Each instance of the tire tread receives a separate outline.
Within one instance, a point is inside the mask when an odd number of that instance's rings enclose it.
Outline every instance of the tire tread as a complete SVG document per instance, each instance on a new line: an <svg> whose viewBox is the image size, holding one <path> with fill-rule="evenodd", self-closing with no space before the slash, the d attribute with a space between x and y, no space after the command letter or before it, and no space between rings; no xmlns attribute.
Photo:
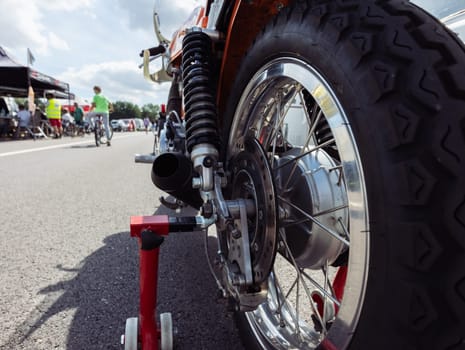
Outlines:
<svg viewBox="0 0 465 350"><path fill-rule="evenodd" d="M368 147L362 151L362 159L368 159L365 177L370 188L369 203L382 202L373 213L372 231L378 241L372 247L375 261L368 280L367 303L350 349L414 349L451 349L465 342L465 233L465 112L465 62L465 46L456 36L425 12L409 2L397 0L387 1L296 1L295 6L285 9L263 30L247 53L233 89L238 91L231 99L224 125L231 125L235 106L248 76L272 57L268 49L272 41L280 53L297 53L301 57L307 53L297 33L305 33L307 46L317 49L322 46L332 52L327 61L337 60L357 93L357 100L347 102L354 122L354 132L360 143ZM339 92L348 87L335 80L331 72L327 76ZM403 337L386 334L386 329L395 330ZM320 66L326 69L332 65L323 61ZM384 305L379 305L381 295L385 295ZM380 197L379 188L388 188ZM392 291L392 298L386 297ZM380 135L375 139L372 134Z"/></svg>

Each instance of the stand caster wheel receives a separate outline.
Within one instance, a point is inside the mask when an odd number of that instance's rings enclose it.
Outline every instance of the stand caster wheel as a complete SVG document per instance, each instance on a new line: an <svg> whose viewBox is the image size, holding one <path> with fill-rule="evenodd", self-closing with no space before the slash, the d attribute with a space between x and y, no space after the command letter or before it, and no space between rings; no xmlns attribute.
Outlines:
<svg viewBox="0 0 465 350"><path fill-rule="evenodd" d="M122 344L124 344L124 350L138 350L138 320L137 316L132 318L128 318L126 321L125 329L125 333L122 337Z"/></svg>
<svg viewBox="0 0 465 350"><path fill-rule="evenodd" d="M163 313L161 314L160 315L160 336L161 340L160 349L163 350L172 350L173 348L173 333L172 318L171 313Z"/></svg>

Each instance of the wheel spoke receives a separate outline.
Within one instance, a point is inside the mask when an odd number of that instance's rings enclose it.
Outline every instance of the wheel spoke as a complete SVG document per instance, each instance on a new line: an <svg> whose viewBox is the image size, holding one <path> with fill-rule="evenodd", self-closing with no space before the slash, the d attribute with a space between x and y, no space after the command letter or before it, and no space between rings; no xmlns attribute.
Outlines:
<svg viewBox="0 0 465 350"><path fill-rule="evenodd" d="M310 304L312 308L313 313L317 318L321 325L322 329L322 334L325 335L327 334L326 322L325 321L320 314L312 299L310 291L302 276L303 276L302 270L299 270L300 279L304 288L306 294L310 302ZM326 291L325 296L327 293Z"/></svg>
<svg viewBox="0 0 465 350"><path fill-rule="evenodd" d="M299 290L299 282L301 282L310 303L313 313L317 318L321 325L325 335L327 331L326 329L326 325L323 321L311 297L311 294L308 287L305 282L303 278L302 279L303 271L298 266L293 256L285 238L280 229L280 235L283 243L284 243L287 253L287 254L290 259L291 264L295 270L297 275L297 291ZM297 303L296 308L297 317L296 328L300 331L298 324L298 301L299 296L298 291L296 298ZM322 287L318 285L319 290Z"/></svg>
<svg viewBox="0 0 465 350"><path fill-rule="evenodd" d="M335 297L335 293L332 287L332 285L329 279L328 272L328 267L323 269L323 274L325 277L325 285L324 287L305 271L305 269L298 268L296 263L291 254L291 252L287 244L288 243L284 243L286 248L287 253L291 256L291 264L297 272L297 276L285 297L286 299L294 287L298 279L304 277L315 287L326 297L332 301L335 305L340 306L340 301ZM328 289L330 290L328 293ZM288 259L285 260L289 261Z"/></svg>
<svg viewBox="0 0 465 350"><path fill-rule="evenodd" d="M271 165L273 166L274 161L274 157L276 153L276 147L278 140L278 136L281 134L283 145L285 144L284 140L284 136L282 133L282 126L289 110L291 103L288 101L292 101L302 88L300 87L294 86L290 90L287 95L283 96L280 90L275 98L276 102L276 106L275 111L276 114L274 126L272 127L270 136L268 141L264 145L265 149L269 148L268 142L272 145ZM282 111L282 106L284 107Z"/></svg>
<svg viewBox="0 0 465 350"><path fill-rule="evenodd" d="M300 154L301 155L294 159L299 159L303 156L308 154L312 152L305 152L306 149L309 149L310 145L310 141L314 138L314 133L320 119L323 114L321 110L315 107L312 111L312 117L310 117L307 108L303 108L305 115L307 120L311 126L305 142L301 150ZM298 164L299 163L295 162L291 170L287 180L283 187L286 188L296 169ZM305 105L304 100L302 96L302 89L298 90L301 101L301 105ZM274 158L275 153L273 151L272 158L272 163ZM312 124L311 122L312 118L316 121ZM283 144L287 144L286 143L283 138Z"/></svg>
<svg viewBox="0 0 465 350"><path fill-rule="evenodd" d="M309 218L302 218L298 220L292 219L285 220L281 226L283 228L287 228L289 227L299 225L312 220ZM348 205L342 205L327 210L316 213L312 215L314 218L344 209L348 208ZM338 218L338 222L339 222L346 236L349 237L349 233L343 222L341 218Z"/></svg>
<svg viewBox="0 0 465 350"><path fill-rule="evenodd" d="M299 306L300 294L299 295L300 289L300 285L301 277L299 273L298 272L299 277L297 285L296 293L296 297L295 316L296 316L295 323L297 332L296 332L298 337L300 336L300 332L299 321L300 317L299 316L300 310Z"/></svg>
<svg viewBox="0 0 465 350"><path fill-rule="evenodd" d="M301 150L300 155L301 156L309 154L318 148L312 148L312 150L306 153L305 150L310 148L310 140L315 139L314 135L318 124L323 114L321 109L314 107L312 113L312 117L309 116L307 108L303 108L306 117L309 122L310 128L307 138ZM287 180L283 188L287 188L288 185L293 176L298 165L298 162L295 162L291 170ZM300 89L299 94L301 97L301 102L303 106L305 103ZM311 120L315 120L312 124Z"/></svg>
<svg viewBox="0 0 465 350"><path fill-rule="evenodd" d="M298 274L297 276L291 286L290 286L288 291L285 296L285 299L287 299L290 295L292 291L297 284L299 279L299 278Z"/></svg>
<svg viewBox="0 0 465 350"><path fill-rule="evenodd" d="M290 206L299 212L321 228L327 232L333 237L344 243L348 248L350 245L349 241L348 241L332 230L324 225L313 217L313 216L309 214L304 210L287 200L281 196L278 196L279 199L286 204Z"/></svg>
<svg viewBox="0 0 465 350"><path fill-rule="evenodd" d="M285 221L279 226L283 228L288 228L293 226L297 226L305 223L311 221L309 218L302 218L298 220L290 219Z"/></svg>
<svg viewBox="0 0 465 350"><path fill-rule="evenodd" d="M314 279L307 273L303 270L302 269L301 273L305 278L309 280L310 283L314 286L327 297L334 303L338 306L340 306L340 302L333 294L335 293L332 291L332 287L330 288L331 290L331 294Z"/></svg>
<svg viewBox="0 0 465 350"><path fill-rule="evenodd" d="M271 166L273 166L274 161L274 157L276 149L278 131L282 126L286 114L282 112L280 116L281 108L281 100L278 96L277 99L276 109L275 113L279 116L275 118L275 124L272 129L270 138L272 141L272 147Z"/></svg>
<svg viewBox="0 0 465 350"><path fill-rule="evenodd" d="M325 263L325 265L323 269L323 275L325 278L324 285L324 289L326 292L331 284L328 277L328 260L326 260ZM323 298L323 319L326 323L327 318L331 315L327 315L327 305L328 299L325 295Z"/></svg>
<svg viewBox="0 0 465 350"><path fill-rule="evenodd" d="M334 171L339 170L337 185L340 186L342 184L343 176L343 169L342 165L339 165L328 169L329 173L330 172Z"/></svg>
<svg viewBox="0 0 465 350"><path fill-rule="evenodd" d="M319 145L314 147L306 152L301 154L294 157L290 160L283 163L273 168L274 171L278 170L294 162L296 162L300 159L303 158L309 154L325 147L335 142L333 138Z"/></svg>
<svg viewBox="0 0 465 350"><path fill-rule="evenodd" d="M280 317L280 326L283 327L285 326L284 322L284 318L282 314L282 309L285 305L286 301L290 296L296 285L298 289L299 277L297 273L296 277L289 288L287 292L283 297L283 302L282 304L280 296L283 294L278 291L283 291L283 289L280 284L278 280L274 277L274 284L276 295L278 306L278 307L277 311ZM297 321L295 317L291 314L293 321L297 323ZM276 276L276 272L274 271L273 270L274 276ZM296 294L298 293L297 291Z"/></svg>
<svg viewBox="0 0 465 350"><path fill-rule="evenodd" d="M280 327L285 327L284 318L282 313L282 309L284 305L285 304L281 302L281 299L282 293L279 292L283 290L279 282L276 277L277 275L273 268L273 285L275 289L277 306L277 313L279 314L280 320ZM287 293L283 298L284 303L298 281L298 277L297 277L292 284Z"/></svg>
<svg viewBox="0 0 465 350"><path fill-rule="evenodd" d="M344 209L348 208L348 205L346 204L332 208L316 213L311 216L316 217L324 215Z"/></svg>

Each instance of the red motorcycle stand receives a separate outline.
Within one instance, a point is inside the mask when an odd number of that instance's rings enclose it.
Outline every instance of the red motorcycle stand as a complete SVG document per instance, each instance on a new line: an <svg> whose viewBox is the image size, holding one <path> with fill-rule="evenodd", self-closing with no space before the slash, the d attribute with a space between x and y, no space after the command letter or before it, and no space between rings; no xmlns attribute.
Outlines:
<svg viewBox="0 0 465 350"><path fill-rule="evenodd" d="M160 315L160 325L157 324L156 317L157 292L159 253L160 247L164 240L164 236L166 236L171 232L192 232L198 228L197 222L195 217L170 217L166 215L156 215L152 216L132 216L130 223L130 235L139 239L140 306L139 307L139 317L129 318L126 322L126 328L125 333L122 338L122 343L125 350L171 350L173 345L171 313L165 313Z"/></svg>

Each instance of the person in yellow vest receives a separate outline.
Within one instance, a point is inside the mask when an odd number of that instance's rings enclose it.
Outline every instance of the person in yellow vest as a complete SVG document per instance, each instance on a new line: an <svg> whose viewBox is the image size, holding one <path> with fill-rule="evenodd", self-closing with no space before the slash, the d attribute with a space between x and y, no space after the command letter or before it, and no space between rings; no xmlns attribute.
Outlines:
<svg viewBox="0 0 465 350"><path fill-rule="evenodd" d="M61 106L59 102L53 97L55 97L53 93L46 93L47 102L46 109L46 114L51 126L54 128L55 138L62 138L63 130L61 120Z"/></svg>

